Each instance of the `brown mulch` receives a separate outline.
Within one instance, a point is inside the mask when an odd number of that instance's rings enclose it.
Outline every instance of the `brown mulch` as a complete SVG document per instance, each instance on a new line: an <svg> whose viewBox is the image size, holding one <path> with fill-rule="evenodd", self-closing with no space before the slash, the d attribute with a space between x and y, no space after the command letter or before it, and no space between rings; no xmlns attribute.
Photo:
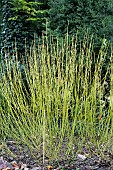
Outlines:
<svg viewBox="0 0 113 170"><path fill-rule="evenodd" d="M98 155L89 156L88 153L86 156L85 153L79 154L76 156L72 158L65 160L50 160L47 158L45 158L45 165L43 165L42 161L43 159L41 153L40 155L38 154L34 156L31 154L29 149L23 149L22 146L18 147L14 141L8 141L6 144L7 147L2 146L2 143L0 146L0 170L22 170L113 170L113 154L109 153L108 155L107 151L104 155L104 158L100 158L102 157Z"/></svg>

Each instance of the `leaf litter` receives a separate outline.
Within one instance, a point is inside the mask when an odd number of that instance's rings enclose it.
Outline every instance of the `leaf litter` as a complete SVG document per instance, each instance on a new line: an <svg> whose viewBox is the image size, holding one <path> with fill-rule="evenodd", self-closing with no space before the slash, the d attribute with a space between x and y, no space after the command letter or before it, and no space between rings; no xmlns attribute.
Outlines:
<svg viewBox="0 0 113 170"><path fill-rule="evenodd" d="M58 161L54 160L50 161L49 160L45 158L45 165L43 165L42 160L42 156L32 157L32 156L29 150L24 151L20 151L16 145L17 144L13 141L8 141L7 144L8 150L10 150L10 152L4 149L4 147L0 145L0 170L113 170L113 155L111 154L105 153L105 159L102 159L101 156L93 155L90 156L92 157L86 156L88 155L82 152L76 155L75 158L65 159L60 160Z"/></svg>

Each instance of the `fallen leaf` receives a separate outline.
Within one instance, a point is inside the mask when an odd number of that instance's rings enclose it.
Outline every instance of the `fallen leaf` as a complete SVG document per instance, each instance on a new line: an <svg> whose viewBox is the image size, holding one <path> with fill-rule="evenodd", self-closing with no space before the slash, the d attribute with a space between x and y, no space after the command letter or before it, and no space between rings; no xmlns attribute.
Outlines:
<svg viewBox="0 0 113 170"><path fill-rule="evenodd" d="M6 169L1 169L4 170L12 170L8 167L4 168Z"/></svg>
<svg viewBox="0 0 113 170"><path fill-rule="evenodd" d="M5 169L7 166L5 164L1 164L0 166L0 170Z"/></svg>
<svg viewBox="0 0 113 170"><path fill-rule="evenodd" d="M52 170L53 167L51 166L46 167L49 169L47 170Z"/></svg>
<svg viewBox="0 0 113 170"><path fill-rule="evenodd" d="M6 163L3 159L3 157L0 157L0 170L8 168L7 167Z"/></svg>
<svg viewBox="0 0 113 170"><path fill-rule="evenodd" d="M13 165L11 166L15 167L19 167L17 163L15 161L10 163Z"/></svg>

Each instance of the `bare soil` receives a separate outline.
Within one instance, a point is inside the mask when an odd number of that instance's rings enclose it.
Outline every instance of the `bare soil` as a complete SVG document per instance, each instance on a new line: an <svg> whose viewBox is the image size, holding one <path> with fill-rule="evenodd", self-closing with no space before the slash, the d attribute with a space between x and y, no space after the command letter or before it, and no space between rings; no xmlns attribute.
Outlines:
<svg viewBox="0 0 113 170"><path fill-rule="evenodd" d="M90 154L85 155L85 152L82 152L81 155L76 156L75 158L70 157L70 158L66 160L62 158L63 159L57 160L53 159L53 160L45 157L45 164L44 166L42 162L43 158L42 154L38 154L37 152L37 156L33 156L33 153L31 154L29 149L25 149L21 146L18 147L15 143L14 141L7 141L5 148L1 143L0 148L0 158L4 160L4 162L5 164L6 162L8 167L4 168L0 168L0 170L10 170L14 169L15 170L19 169L28 170L113 170L113 154L105 152L103 159L100 155L92 154L88 153ZM17 166L13 165L16 164ZM11 165L13 166L8 166Z"/></svg>

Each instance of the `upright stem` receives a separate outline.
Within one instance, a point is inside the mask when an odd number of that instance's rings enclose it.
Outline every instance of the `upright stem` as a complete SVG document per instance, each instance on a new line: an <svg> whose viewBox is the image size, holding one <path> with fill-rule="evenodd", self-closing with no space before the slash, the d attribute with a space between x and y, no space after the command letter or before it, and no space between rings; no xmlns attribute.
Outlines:
<svg viewBox="0 0 113 170"><path fill-rule="evenodd" d="M45 169L45 109L44 109L43 122L43 170Z"/></svg>

